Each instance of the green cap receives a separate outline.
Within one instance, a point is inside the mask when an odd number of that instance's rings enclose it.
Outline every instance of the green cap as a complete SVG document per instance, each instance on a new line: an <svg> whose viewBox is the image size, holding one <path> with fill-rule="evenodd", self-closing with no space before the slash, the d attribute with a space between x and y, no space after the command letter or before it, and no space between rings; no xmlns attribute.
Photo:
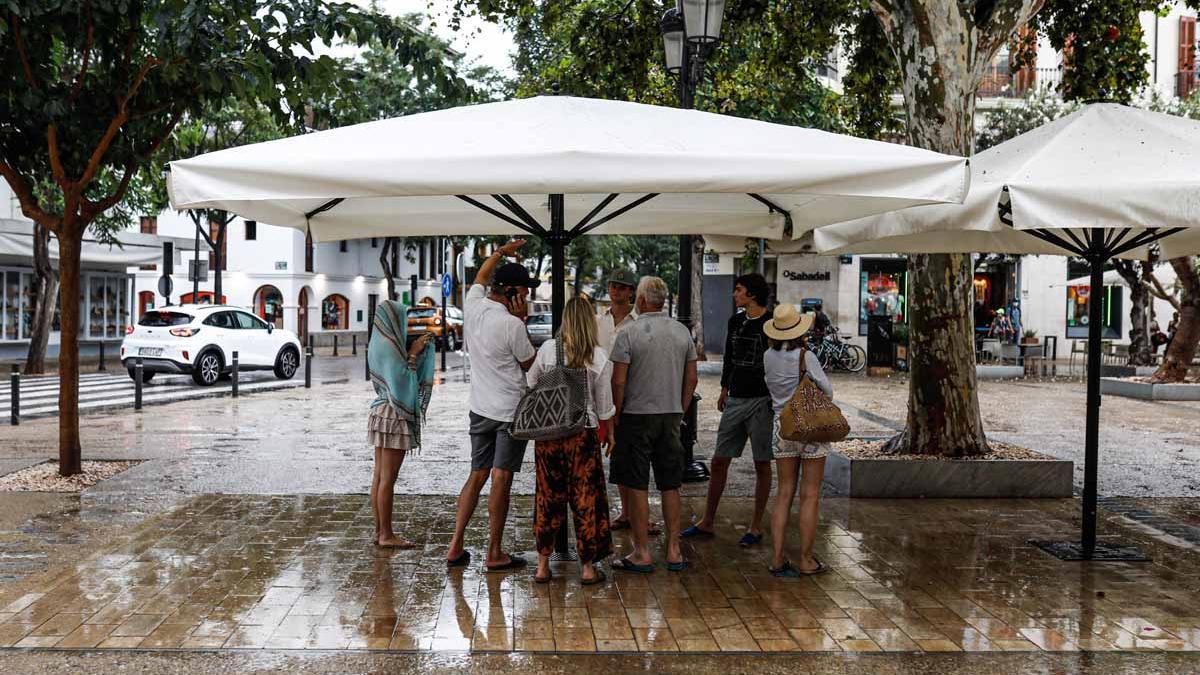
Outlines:
<svg viewBox="0 0 1200 675"><path fill-rule="evenodd" d="M617 284L632 287L637 287L637 277L631 272L624 269L618 269L611 274L608 280L608 284Z"/></svg>

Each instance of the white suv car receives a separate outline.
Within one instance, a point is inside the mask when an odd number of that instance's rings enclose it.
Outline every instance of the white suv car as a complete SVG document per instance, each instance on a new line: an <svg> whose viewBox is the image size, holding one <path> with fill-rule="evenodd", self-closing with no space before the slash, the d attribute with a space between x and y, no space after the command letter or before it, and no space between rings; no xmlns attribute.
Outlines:
<svg viewBox="0 0 1200 675"><path fill-rule="evenodd" d="M238 351L239 370L272 370L279 379L291 379L298 368L302 346L293 332L280 329L241 309L217 305L182 305L164 307L146 312L136 326L129 326L121 348L121 361L133 378L136 357L143 359L143 380L148 380L156 373L191 374L196 384L210 387L224 374L232 371L232 353Z"/></svg>

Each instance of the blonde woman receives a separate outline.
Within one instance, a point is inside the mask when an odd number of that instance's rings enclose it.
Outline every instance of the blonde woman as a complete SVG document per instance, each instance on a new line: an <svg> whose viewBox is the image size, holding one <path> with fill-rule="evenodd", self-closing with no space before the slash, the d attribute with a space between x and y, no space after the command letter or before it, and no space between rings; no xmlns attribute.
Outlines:
<svg viewBox="0 0 1200 675"><path fill-rule="evenodd" d="M772 438L773 454L777 464L778 490L771 520L773 552L769 573L777 577L797 577L822 573L828 568L812 554L818 526L821 485L829 443L803 443L780 438L779 416L800 383L802 370L806 370L812 381L832 399L832 387L815 354L808 349L804 336L812 329L816 316L810 313L801 314L794 304L780 304L774 311L773 318L762 327L769 343L763 358L766 383L771 396L774 415ZM791 507L798 485L800 494L799 523L800 557L794 564L784 556L784 546Z"/></svg>
<svg viewBox="0 0 1200 675"><path fill-rule="evenodd" d="M594 310L587 298L575 297L566 304L558 336L542 345L527 375L530 385L534 385L540 375L556 365L556 342L562 339L564 365L570 368L586 368L588 378L588 404L586 429L568 438L535 442L537 489L534 529L539 558L534 581L544 583L552 579L549 558L554 549L555 535L564 523L569 505L574 514L578 556L581 564L581 582L586 586L604 581L605 575L593 565L611 554L612 544L606 488L598 429L603 425L606 439L612 439L612 418L615 413L611 389L611 365L606 352L598 344L598 333Z"/></svg>

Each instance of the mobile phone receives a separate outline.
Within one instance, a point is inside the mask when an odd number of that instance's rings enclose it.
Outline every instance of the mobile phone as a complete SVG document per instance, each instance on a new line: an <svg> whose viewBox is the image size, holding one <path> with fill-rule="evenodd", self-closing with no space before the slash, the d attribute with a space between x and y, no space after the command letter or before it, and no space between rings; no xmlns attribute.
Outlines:
<svg viewBox="0 0 1200 675"><path fill-rule="evenodd" d="M510 302L516 299L520 292L515 288L509 287L505 292L506 297Z"/></svg>

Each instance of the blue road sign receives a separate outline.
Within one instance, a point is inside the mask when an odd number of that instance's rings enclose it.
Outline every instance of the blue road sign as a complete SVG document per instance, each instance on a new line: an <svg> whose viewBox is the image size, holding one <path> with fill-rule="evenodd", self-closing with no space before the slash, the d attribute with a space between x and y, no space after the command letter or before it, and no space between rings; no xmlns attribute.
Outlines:
<svg viewBox="0 0 1200 675"><path fill-rule="evenodd" d="M448 273L442 275L441 281L442 295L444 297L450 297L452 293L452 276Z"/></svg>

